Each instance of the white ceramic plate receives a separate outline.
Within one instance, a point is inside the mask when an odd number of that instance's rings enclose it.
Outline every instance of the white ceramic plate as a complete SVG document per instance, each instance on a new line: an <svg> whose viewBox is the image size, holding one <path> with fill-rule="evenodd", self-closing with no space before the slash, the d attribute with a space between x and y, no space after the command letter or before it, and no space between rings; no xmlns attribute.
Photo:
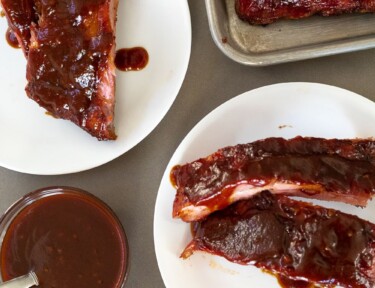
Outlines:
<svg viewBox="0 0 375 288"><path fill-rule="evenodd" d="M223 288L247 288L251 287L262 288L269 288L280 287L274 277L264 273L254 267L237 265L216 256L198 252L186 260L179 259L179 255L191 239L190 225L179 220L171 219L172 208L175 192L169 181L169 173L172 167L177 164L183 164L208 155L225 146L249 142L273 136L278 137L291 138L298 135L331 138L342 138L367 137L375 135L375 103L354 93L335 87L320 84L306 83L286 83L268 86L247 92L225 103L205 117L184 139L174 154L167 167L160 186L156 203L154 219L154 241L158 264L165 284L167 288L204 288L208 287ZM375 201L371 202L367 208L362 209L343 204L315 201L313 202L328 207L332 207L363 218L375 222Z"/></svg>
<svg viewBox="0 0 375 288"><path fill-rule="evenodd" d="M141 141L158 125L173 103L183 82L189 61L191 44L191 26L189 8L186 0L128 0L120 2L118 13L117 36L117 48L127 48L138 46L146 47L150 57L148 66L142 72L118 72L116 95L116 118L115 122L118 139L113 142L100 142L68 121L54 119L45 114L45 110L27 98L24 89L26 82L25 78L26 62L21 51L9 47L4 36L0 42L0 74L1 94L0 117L0 166L20 172L47 175L71 173L86 170L106 163L123 154ZM7 26L5 18L0 18L0 35L5 35Z"/></svg>

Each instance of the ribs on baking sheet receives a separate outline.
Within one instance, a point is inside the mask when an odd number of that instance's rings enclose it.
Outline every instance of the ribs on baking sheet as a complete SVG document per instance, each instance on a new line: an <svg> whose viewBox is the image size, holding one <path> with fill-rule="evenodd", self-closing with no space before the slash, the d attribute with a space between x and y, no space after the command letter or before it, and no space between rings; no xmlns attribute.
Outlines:
<svg viewBox="0 0 375 288"><path fill-rule="evenodd" d="M279 19L299 19L308 17L315 14L324 15L322 16L338 15L346 13L362 13L375 12L375 0L235 0L235 9L239 18L252 24L269 24Z"/></svg>
<svg viewBox="0 0 375 288"><path fill-rule="evenodd" d="M325 200L338 201L359 206L365 206L368 200L372 198L375 191L375 141L371 139L330 139L298 137L288 140L281 138L269 138L251 143L223 148L205 158L199 159L190 163L175 166L170 173L171 181L177 190L173 206L173 217L178 218L188 222L202 219L214 211L224 208L232 203L249 197L264 190L269 190L274 193Z"/></svg>
<svg viewBox="0 0 375 288"><path fill-rule="evenodd" d="M53 117L69 120L100 140L114 140L116 136L114 129L115 75L114 59L115 51L115 25L118 0L0 0L10 26L14 31L27 57L27 77L28 83L26 89L27 95L50 113Z"/></svg>
<svg viewBox="0 0 375 288"><path fill-rule="evenodd" d="M182 253L181 258L188 258L196 251L202 251L221 256L230 261L241 264L250 264L269 272L294 280L301 280L327 287L344 287L369 288L375 286L375 225L354 216L337 211L293 200L285 196L274 195L267 190L250 199L237 202L223 210L214 212L204 220L193 224L193 239Z"/></svg>

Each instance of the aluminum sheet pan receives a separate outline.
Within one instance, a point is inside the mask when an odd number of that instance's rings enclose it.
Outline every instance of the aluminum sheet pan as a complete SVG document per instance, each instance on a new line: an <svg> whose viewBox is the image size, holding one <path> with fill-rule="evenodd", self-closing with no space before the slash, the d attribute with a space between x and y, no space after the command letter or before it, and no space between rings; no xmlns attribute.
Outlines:
<svg viewBox="0 0 375 288"><path fill-rule="evenodd" d="M325 17L317 16L296 20L283 20L264 26L251 25L239 19L234 9L234 0L205 0L210 30L215 43L227 56L235 61L246 65L261 66L313 58L366 49L375 48L375 14L356 14Z"/></svg>

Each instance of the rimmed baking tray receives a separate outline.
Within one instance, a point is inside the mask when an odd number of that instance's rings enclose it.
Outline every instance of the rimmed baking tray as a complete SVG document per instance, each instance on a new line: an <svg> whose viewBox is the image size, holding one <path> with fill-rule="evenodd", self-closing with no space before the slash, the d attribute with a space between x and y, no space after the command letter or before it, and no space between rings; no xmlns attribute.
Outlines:
<svg viewBox="0 0 375 288"><path fill-rule="evenodd" d="M210 30L215 43L227 56L235 61L246 65L261 66L307 59L366 49L375 48L375 14L359 14L324 17L320 16L313 16L309 18L297 20L282 20L266 26L251 25L239 19L234 9L234 0L205 0Z"/></svg>

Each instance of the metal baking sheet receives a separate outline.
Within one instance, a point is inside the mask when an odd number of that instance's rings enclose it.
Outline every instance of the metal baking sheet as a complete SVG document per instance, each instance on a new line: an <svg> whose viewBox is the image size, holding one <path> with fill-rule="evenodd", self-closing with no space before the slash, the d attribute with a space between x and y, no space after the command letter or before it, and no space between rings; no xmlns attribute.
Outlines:
<svg viewBox="0 0 375 288"><path fill-rule="evenodd" d="M246 65L261 66L313 58L360 50L367 49L375 47L375 14L356 14L325 17L321 16L313 16L308 18L296 20L283 20L264 26L251 25L239 19L234 9L234 0L206 0L206 6L211 34L216 44L227 56L235 61Z"/></svg>

